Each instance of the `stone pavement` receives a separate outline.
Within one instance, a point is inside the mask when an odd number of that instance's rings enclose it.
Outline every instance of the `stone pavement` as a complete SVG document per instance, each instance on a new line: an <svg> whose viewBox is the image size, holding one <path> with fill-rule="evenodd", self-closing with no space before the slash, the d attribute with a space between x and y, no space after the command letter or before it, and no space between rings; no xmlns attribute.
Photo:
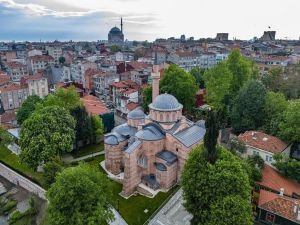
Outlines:
<svg viewBox="0 0 300 225"><path fill-rule="evenodd" d="M149 223L149 225L190 225L190 220L192 219L192 215L189 214L182 205L183 201L182 193L182 189L179 189L177 192L169 201L156 215Z"/></svg>
<svg viewBox="0 0 300 225"><path fill-rule="evenodd" d="M118 212L113 208L113 212L115 217L115 220L112 222L110 222L110 225L128 225L126 222Z"/></svg>

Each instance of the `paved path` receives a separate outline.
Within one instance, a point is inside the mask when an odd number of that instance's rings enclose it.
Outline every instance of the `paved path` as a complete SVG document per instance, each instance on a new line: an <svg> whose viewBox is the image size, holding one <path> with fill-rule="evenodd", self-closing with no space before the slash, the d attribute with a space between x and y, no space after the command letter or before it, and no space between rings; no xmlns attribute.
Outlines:
<svg viewBox="0 0 300 225"><path fill-rule="evenodd" d="M126 222L118 212L113 207L113 211L115 218L116 219L112 222L110 222L110 225L128 225Z"/></svg>
<svg viewBox="0 0 300 225"><path fill-rule="evenodd" d="M67 162L68 163L81 161L86 159L95 157L100 155L104 155L105 154L104 151L99 152L93 153L92 154L77 158L75 158L70 154L66 154L62 157L63 161Z"/></svg>
<svg viewBox="0 0 300 225"><path fill-rule="evenodd" d="M183 203L182 190L183 189L179 189L177 192L156 215L149 223L149 225L189 225L192 218L192 217L185 209L182 204Z"/></svg>

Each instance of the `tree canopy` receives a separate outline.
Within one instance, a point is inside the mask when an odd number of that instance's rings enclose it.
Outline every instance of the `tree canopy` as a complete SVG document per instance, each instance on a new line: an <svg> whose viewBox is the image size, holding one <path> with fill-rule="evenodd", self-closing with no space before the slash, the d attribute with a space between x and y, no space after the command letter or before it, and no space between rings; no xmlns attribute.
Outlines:
<svg viewBox="0 0 300 225"><path fill-rule="evenodd" d="M149 107L148 107L149 105L152 101L152 86L147 86L149 87L144 88L142 94L143 98L143 102L142 107L143 105L144 112L148 112L149 111Z"/></svg>
<svg viewBox="0 0 300 225"><path fill-rule="evenodd" d="M279 136L279 125L283 118L283 115L286 109L287 109L288 103L285 98L285 97L282 93L278 92L277 93L270 91L268 91L265 97L265 102L264 111L265 115L264 124L263 128L265 132L272 135Z"/></svg>
<svg viewBox="0 0 300 225"><path fill-rule="evenodd" d="M283 113L282 121L281 122L279 126L280 131L279 132L282 138L286 140L287 141L296 142L300 142L300 99L299 99L289 102L289 103L286 110Z"/></svg>
<svg viewBox="0 0 300 225"><path fill-rule="evenodd" d="M70 87L66 89L64 88L59 88L52 94L48 96L47 97L44 101L43 104L43 106L57 106L62 107L68 110L71 110L79 106L82 106L82 102L80 101L80 97L76 90L77 89L73 86L70 86Z"/></svg>
<svg viewBox="0 0 300 225"><path fill-rule="evenodd" d="M244 85L248 81L252 79L253 77L254 67L253 62L248 59L244 56L242 56L239 49L233 49L229 55L227 60L224 62L226 63L229 70L232 74L233 76L232 85L231 90L232 88L233 95L239 91Z"/></svg>
<svg viewBox="0 0 300 225"><path fill-rule="evenodd" d="M178 101L182 104L183 104L184 110L188 110L187 111L191 110L195 103L196 97L196 93L198 89L195 79L192 75L181 68L174 64L173 64L169 66L160 82L160 93L168 93L176 97Z"/></svg>
<svg viewBox="0 0 300 225"><path fill-rule="evenodd" d="M21 160L29 166L34 169L35 169L40 165L49 161L53 157L58 155L62 152L68 152L72 151L72 146L74 142L75 136L75 121L71 115L63 108L56 106L49 106L35 112L23 123L21 129L20 142L20 146L22 150L20 156Z"/></svg>
<svg viewBox="0 0 300 225"><path fill-rule="evenodd" d="M49 215L49 221L51 225L66 225L70 224L83 225L91 225L106 224L113 219L113 214L111 209L112 191L110 185L110 183L104 175L98 171L86 165L81 164L78 166L65 169L63 172L59 173L55 181L47 192L46 195L49 201L49 205L47 210Z"/></svg>
<svg viewBox="0 0 300 225"><path fill-rule="evenodd" d="M42 100L39 96L35 95L31 95L33 96L28 96L28 97L24 102L21 107L17 110L16 118L19 125L23 125L22 124L26 119L30 117L30 115L34 112L37 107L37 103L41 103L42 101Z"/></svg>
<svg viewBox="0 0 300 225"><path fill-rule="evenodd" d="M225 62L221 62L213 68L205 72L203 77L205 84L207 92L206 96L205 97L206 101L211 105L216 108L222 108L225 106L224 103L224 98L227 96L231 95L231 88L233 80L233 76L231 72L228 68L226 63Z"/></svg>
<svg viewBox="0 0 300 225"><path fill-rule="evenodd" d="M204 88L204 81L203 77L205 70L206 69L202 69L198 66L194 67L190 72L190 73L193 77L194 75L194 77L199 88Z"/></svg>
<svg viewBox="0 0 300 225"><path fill-rule="evenodd" d="M184 207L193 215L192 224L210 225L217 224L230 225L232 224L247 225L253 224L251 208L249 201L251 191L248 176L239 159L227 150L221 146L217 146L218 157L214 164L209 163L204 156L204 146L200 145L190 153L182 174L182 182L183 194L185 202ZM220 217L220 215L224 215L224 217ZM222 222L220 222L220 218L222 218Z"/></svg>
<svg viewBox="0 0 300 225"><path fill-rule="evenodd" d="M262 126L265 117L264 115L265 99L266 91L264 85L258 81L252 80L247 83L242 88L239 92L233 104L232 110L230 114L231 122L232 122L232 126L236 132L243 132L247 130L256 130Z"/></svg>
<svg viewBox="0 0 300 225"><path fill-rule="evenodd" d="M283 175L287 177L296 180L299 184L300 182L300 161L291 158L284 154L283 154L278 153L274 155L275 163L272 164L283 174Z"/></svg>

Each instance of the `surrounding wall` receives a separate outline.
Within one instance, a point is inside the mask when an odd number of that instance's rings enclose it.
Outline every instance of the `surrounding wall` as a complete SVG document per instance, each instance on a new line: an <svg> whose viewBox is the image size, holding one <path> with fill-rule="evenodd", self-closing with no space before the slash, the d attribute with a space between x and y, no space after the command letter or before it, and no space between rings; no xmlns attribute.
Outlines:
<svg viewBox="0 0 300 225"><path fill-rule="evenodd" d="M46 200L45 193L46 191L42 188L28 179L19 174L6 166L4 164L0 163L0 175L2 176L9 181L15 184L20 186L30 192L35 194L39 197L45 200Z"/></svg>

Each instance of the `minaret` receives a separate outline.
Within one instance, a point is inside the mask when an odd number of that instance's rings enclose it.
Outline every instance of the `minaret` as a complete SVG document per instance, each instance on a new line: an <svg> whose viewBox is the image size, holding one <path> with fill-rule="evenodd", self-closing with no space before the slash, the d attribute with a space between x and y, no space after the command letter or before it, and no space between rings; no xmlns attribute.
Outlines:
<svg viewBox="0 0 300 225"><path fill-rule="evenodd" d="M157 51L155 51L155 58L153 67L151 75L152 79L152 103L159 94L159 83L160 75L158 62L157 55Z"/></svg>
<svg viewBox="0 0 300 225"><path fill-rule="evenodd" d="M123 35L123 21L121 16L121 31Z"/></svg>

